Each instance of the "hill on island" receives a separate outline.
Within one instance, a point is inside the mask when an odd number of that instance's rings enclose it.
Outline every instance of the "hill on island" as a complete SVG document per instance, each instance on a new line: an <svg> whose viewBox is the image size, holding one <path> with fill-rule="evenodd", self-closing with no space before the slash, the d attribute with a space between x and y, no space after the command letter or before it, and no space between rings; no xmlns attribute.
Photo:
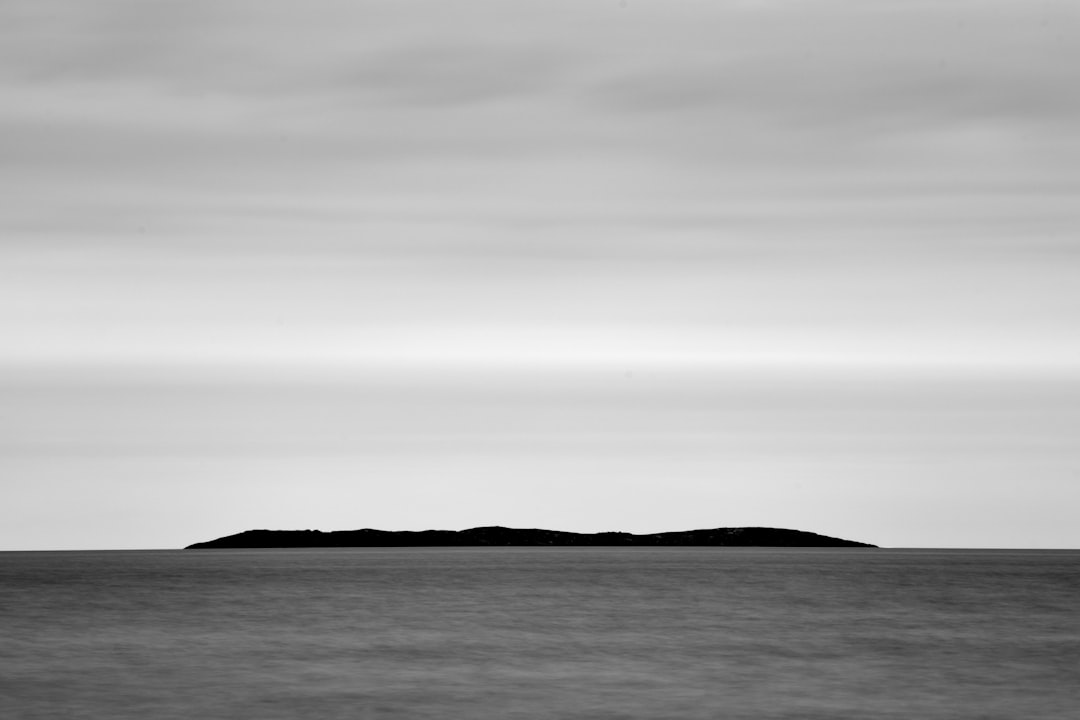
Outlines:
<svg viewBox="0 0 1080 720"><path fill-rule="evenodd" d="M718 528L636 535L623 532L579 533L540 529L520 529L492 526L461 530L388 531L372 529L324 532L317 530L251 530L205 542L195 543L184 549L253 548L367 547L458 547L481 546L701 546L736 547L878 547L871 544L841 539L798 530L758 527Z"/></svg>

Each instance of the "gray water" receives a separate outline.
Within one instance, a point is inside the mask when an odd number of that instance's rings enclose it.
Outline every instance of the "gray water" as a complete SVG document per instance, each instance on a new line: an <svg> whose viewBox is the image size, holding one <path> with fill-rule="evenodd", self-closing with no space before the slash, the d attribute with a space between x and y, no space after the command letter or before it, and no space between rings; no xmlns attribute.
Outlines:
<svg viewBox="0 0 1080 720"><path fill-rule="evenodd" d="M38 719L395 718L575 718L590 719L889 718L1072 719L1080 717L1080 551L948 551L677 548L460 548L0 553L0 716L8 720Z"/></svg>

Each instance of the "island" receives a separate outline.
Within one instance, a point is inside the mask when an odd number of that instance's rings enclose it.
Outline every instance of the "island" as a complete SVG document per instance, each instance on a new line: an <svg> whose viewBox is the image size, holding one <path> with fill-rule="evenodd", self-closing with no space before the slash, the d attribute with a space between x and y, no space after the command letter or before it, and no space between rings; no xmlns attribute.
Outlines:
<svg viewBox="0 0 1080 720"><path fill-rule="evenodd" d="M620 532L580 533L540 529L519 529L495 526L456 530L391 531L368 529L323 532L318 530L251 530L191 545L184 549L301 548L364 547L477 547L512 546L606 546L623 547L698 546L721 547L827 547L874 548L878 546L797 530L761 527L718 528L643 534Z"/></svg>

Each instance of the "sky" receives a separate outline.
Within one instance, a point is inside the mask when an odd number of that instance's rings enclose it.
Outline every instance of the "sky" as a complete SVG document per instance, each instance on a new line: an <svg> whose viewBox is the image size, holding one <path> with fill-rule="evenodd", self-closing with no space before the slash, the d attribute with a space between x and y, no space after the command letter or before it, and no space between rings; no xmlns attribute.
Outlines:
<svg viewBox="0 0 1080 720"><path fill-rule="evenodd" d="M0 550L170 548L250 529L460 529L482 525L639 533L730 526L789 527L895 547L1080 547L1080 56L1080 8L1068 0L756 0L454 0L0 0L0 543Z"/></svg>

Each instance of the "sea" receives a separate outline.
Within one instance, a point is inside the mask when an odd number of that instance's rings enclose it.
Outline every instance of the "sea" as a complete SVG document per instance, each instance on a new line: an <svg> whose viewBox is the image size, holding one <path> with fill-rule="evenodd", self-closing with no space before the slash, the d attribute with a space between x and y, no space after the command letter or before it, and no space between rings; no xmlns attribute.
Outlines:
<svg viewBox="0 0 1080 720"><path fill-rule="evenodd" d="M755 719L887 719L1074 720L1080 717L1080 551L846 549L505 547L501 548L384 548L0 553L0 717L5 720L424 719Z"/></svg>

